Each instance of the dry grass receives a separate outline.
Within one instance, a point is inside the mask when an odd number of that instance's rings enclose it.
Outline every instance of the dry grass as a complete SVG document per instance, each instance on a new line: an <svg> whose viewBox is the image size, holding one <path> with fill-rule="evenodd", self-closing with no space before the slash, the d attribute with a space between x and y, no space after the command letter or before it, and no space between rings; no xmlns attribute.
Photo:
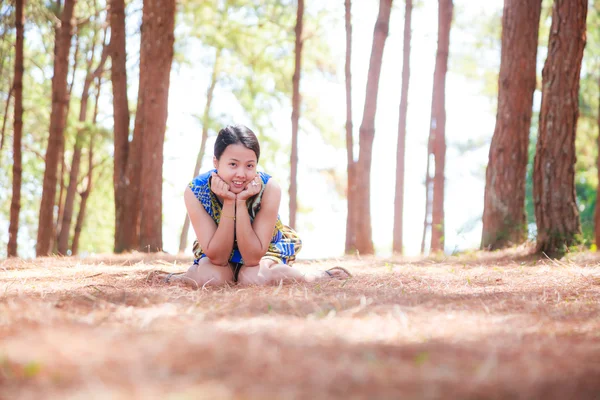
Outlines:
<svg viewBox="0 0 600 400"><path fill-rule="evenodd" d="M600 399L600 264L593 254L580 254L557 261L530 258L521 250L425 260L355 258L299 263L302 268L315 269L341 265L353 270L355 277L347 281L329 281L316 284L286 284L276 287L228 287L197 290L145 281L152 269L179 271L185 269L190 259L167 256L135 255L80 259L56 258L0 261L0 399L78 398L121 399L142 398L207 399L330 398L476 399L489 398Z"/></svg>

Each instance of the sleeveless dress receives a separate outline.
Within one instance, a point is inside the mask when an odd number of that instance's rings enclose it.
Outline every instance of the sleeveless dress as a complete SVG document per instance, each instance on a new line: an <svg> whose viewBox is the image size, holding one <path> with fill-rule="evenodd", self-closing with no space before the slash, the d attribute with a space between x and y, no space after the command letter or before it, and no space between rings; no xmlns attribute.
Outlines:
<svg viewBox="0 0 600 400"><path fill-rule="evenodd" d="M279 263L286 264L291 264L295 261L297 253L301 250L302 242L297 233L291 228L283 224L279 216L278 216L275 224L271 241L267 251L263 258L271 259ZM196 177L190 182L189 186L206 211L217 225L219 224L221 215L222 205L218 198L210 189L210 179L212 172L216 172L216 168ZM246 205L252 222L260 210L262 197L267 183L271 176L262 172L258 172L263 184L260 192L246 201ZM237 246L237 242L235 242L229 259L230 263L237 264L238 273L244 262ZM201 258L207 257L196 239L193 245L193 250L195 258L194 263L196 266Z"/></svg>

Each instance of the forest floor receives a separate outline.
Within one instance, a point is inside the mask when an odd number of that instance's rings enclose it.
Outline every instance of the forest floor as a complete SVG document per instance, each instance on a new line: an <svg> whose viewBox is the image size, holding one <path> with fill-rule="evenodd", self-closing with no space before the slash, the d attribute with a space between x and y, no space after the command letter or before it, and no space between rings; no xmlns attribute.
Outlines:
<svg viewBox="0 0 600 400"><path fill-rule="evenodd" d="M191 259L167 255L133 255L0 261L0 399L155 399L322 399L326 398L413 399L600 399L600 257L591 253L572 254L558 261L527 256L523 249L497 253L476 253L437 259L348 258L297 262L299 268L324 269L340 264L355 273L352 279L323 281L314 284L292 283L268 287L192 288L158 283L147 279L152 270L185 271Z"/></svg>

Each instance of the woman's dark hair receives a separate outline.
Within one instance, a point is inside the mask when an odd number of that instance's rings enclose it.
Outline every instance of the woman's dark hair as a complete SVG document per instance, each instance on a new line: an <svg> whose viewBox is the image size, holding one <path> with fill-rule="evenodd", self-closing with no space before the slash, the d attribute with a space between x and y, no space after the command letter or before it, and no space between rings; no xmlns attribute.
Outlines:
<svg viewBox="0 0 600 400"><path fill-rule="evenodd" d="M259 142L255 134L248 127L241 125L229 125L219 131L217 138L214 145L214 155L218 161L227 147L232 144L241 144L245 147L255 152L258 162L260 155L260 147Z"/></svg>

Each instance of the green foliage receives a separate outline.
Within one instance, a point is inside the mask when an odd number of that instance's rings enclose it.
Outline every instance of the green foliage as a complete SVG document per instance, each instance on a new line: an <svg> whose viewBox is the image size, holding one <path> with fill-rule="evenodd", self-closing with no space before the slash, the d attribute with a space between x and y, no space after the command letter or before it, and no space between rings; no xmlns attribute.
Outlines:
<svg viewBox="0 0 600 400"><path fill-rule="evenodd" d="M291 103L292 77L294 69L294 29L296 21L296 2L277 0L267 2L255 0L199 1L183 1L179 29L190 37L186 40L191 45L196 38L209 55L205 60L206 66L213 67L215 51L220 51L221 67L218 73L218 85L233 95L246 114L254 130L258 133L266 163L274 163L273 155L284 150L280 132L274 132L275 121L279 119L278 110ZM322 38L330 13L325 7L311 13L306 11L304 18L304 45L302 74L306 75L315 73L330 77L336 73L326 42ZM309 124L319 130L324 129L323 118L317 107L303 107L302 115Z"/></svg>
<svg viewBox="0 0 600 400"><path fill-rule="evenodd" d="M472 14L461 12L458 4L454 14L451 43L450 69L472 80L481 82L481 88L482 94L488 97L491 104L495 105L497 95L498 75L500 64L501 36L502 24L502 8L497 9L492 12L486 11L486 13L473 18Z"/></svg>
<svg viewBox="0 0 600 400"><path fill-rule="evenodd" d="M114 191L112 183L112 159L104 157L96 161L101 164L94 171L94 186L88 201L86 211L86 217L81 235L79 253L83 255L91 253L109 253L113 251L114 233Z"/></svg>
<svg viewBox="0 0 600 400"><path fill-rule="evenodd" d="M44 159L47 145L51 104L51 81L53 72L54 26L57 21L55 3L47 3L38 0L27 2L25 33L25 70L23 86L24 116L22 157L23 166L19 239L19 256L33 257L39 213L39 208L45 164ZM80 252L97 252L111 251L113 239L114 215L112 180L112 166L110 155L112 151L112 132L100 130L89 123L79 123L80 100L87 60L93 43L96 42L95 67L100 56L103 22L106 15L105 4L97 4L94 0L79 1L76 10L78 23L73 45L80 46L76 63L71 52L71 68L77 65L74 81L70 81L73 73L69 73L69 81L73 86L65 135L65 155L66 167L63 173L66 185L77 131L82 128L86 132L80 178L87 172L87 151L89 135L94 133L98 136L95 152L96 163L100 165L95 172L94 188L88 202L86 225L92 227L89 232L84 228L80 242ZM0 153L0 220L8 221L12 191L12 112L7 124L7 136L4 149ZM0 94L4 92L9 78L12 78L12 57L10 57L10 74L0 74ZM0 237L0 256L5 256L8 226L1 226L3 231ZM10 29L6 40L0 41L0 51L6 46L11 49L14 42L14 29ZM90 96L88 107L88 122L91 118L94 96ZM78 195L72 224L74 228L79 202ZM0 36L4 28L0 21ZM78 190L84 190L81 181Z"/></svg>

